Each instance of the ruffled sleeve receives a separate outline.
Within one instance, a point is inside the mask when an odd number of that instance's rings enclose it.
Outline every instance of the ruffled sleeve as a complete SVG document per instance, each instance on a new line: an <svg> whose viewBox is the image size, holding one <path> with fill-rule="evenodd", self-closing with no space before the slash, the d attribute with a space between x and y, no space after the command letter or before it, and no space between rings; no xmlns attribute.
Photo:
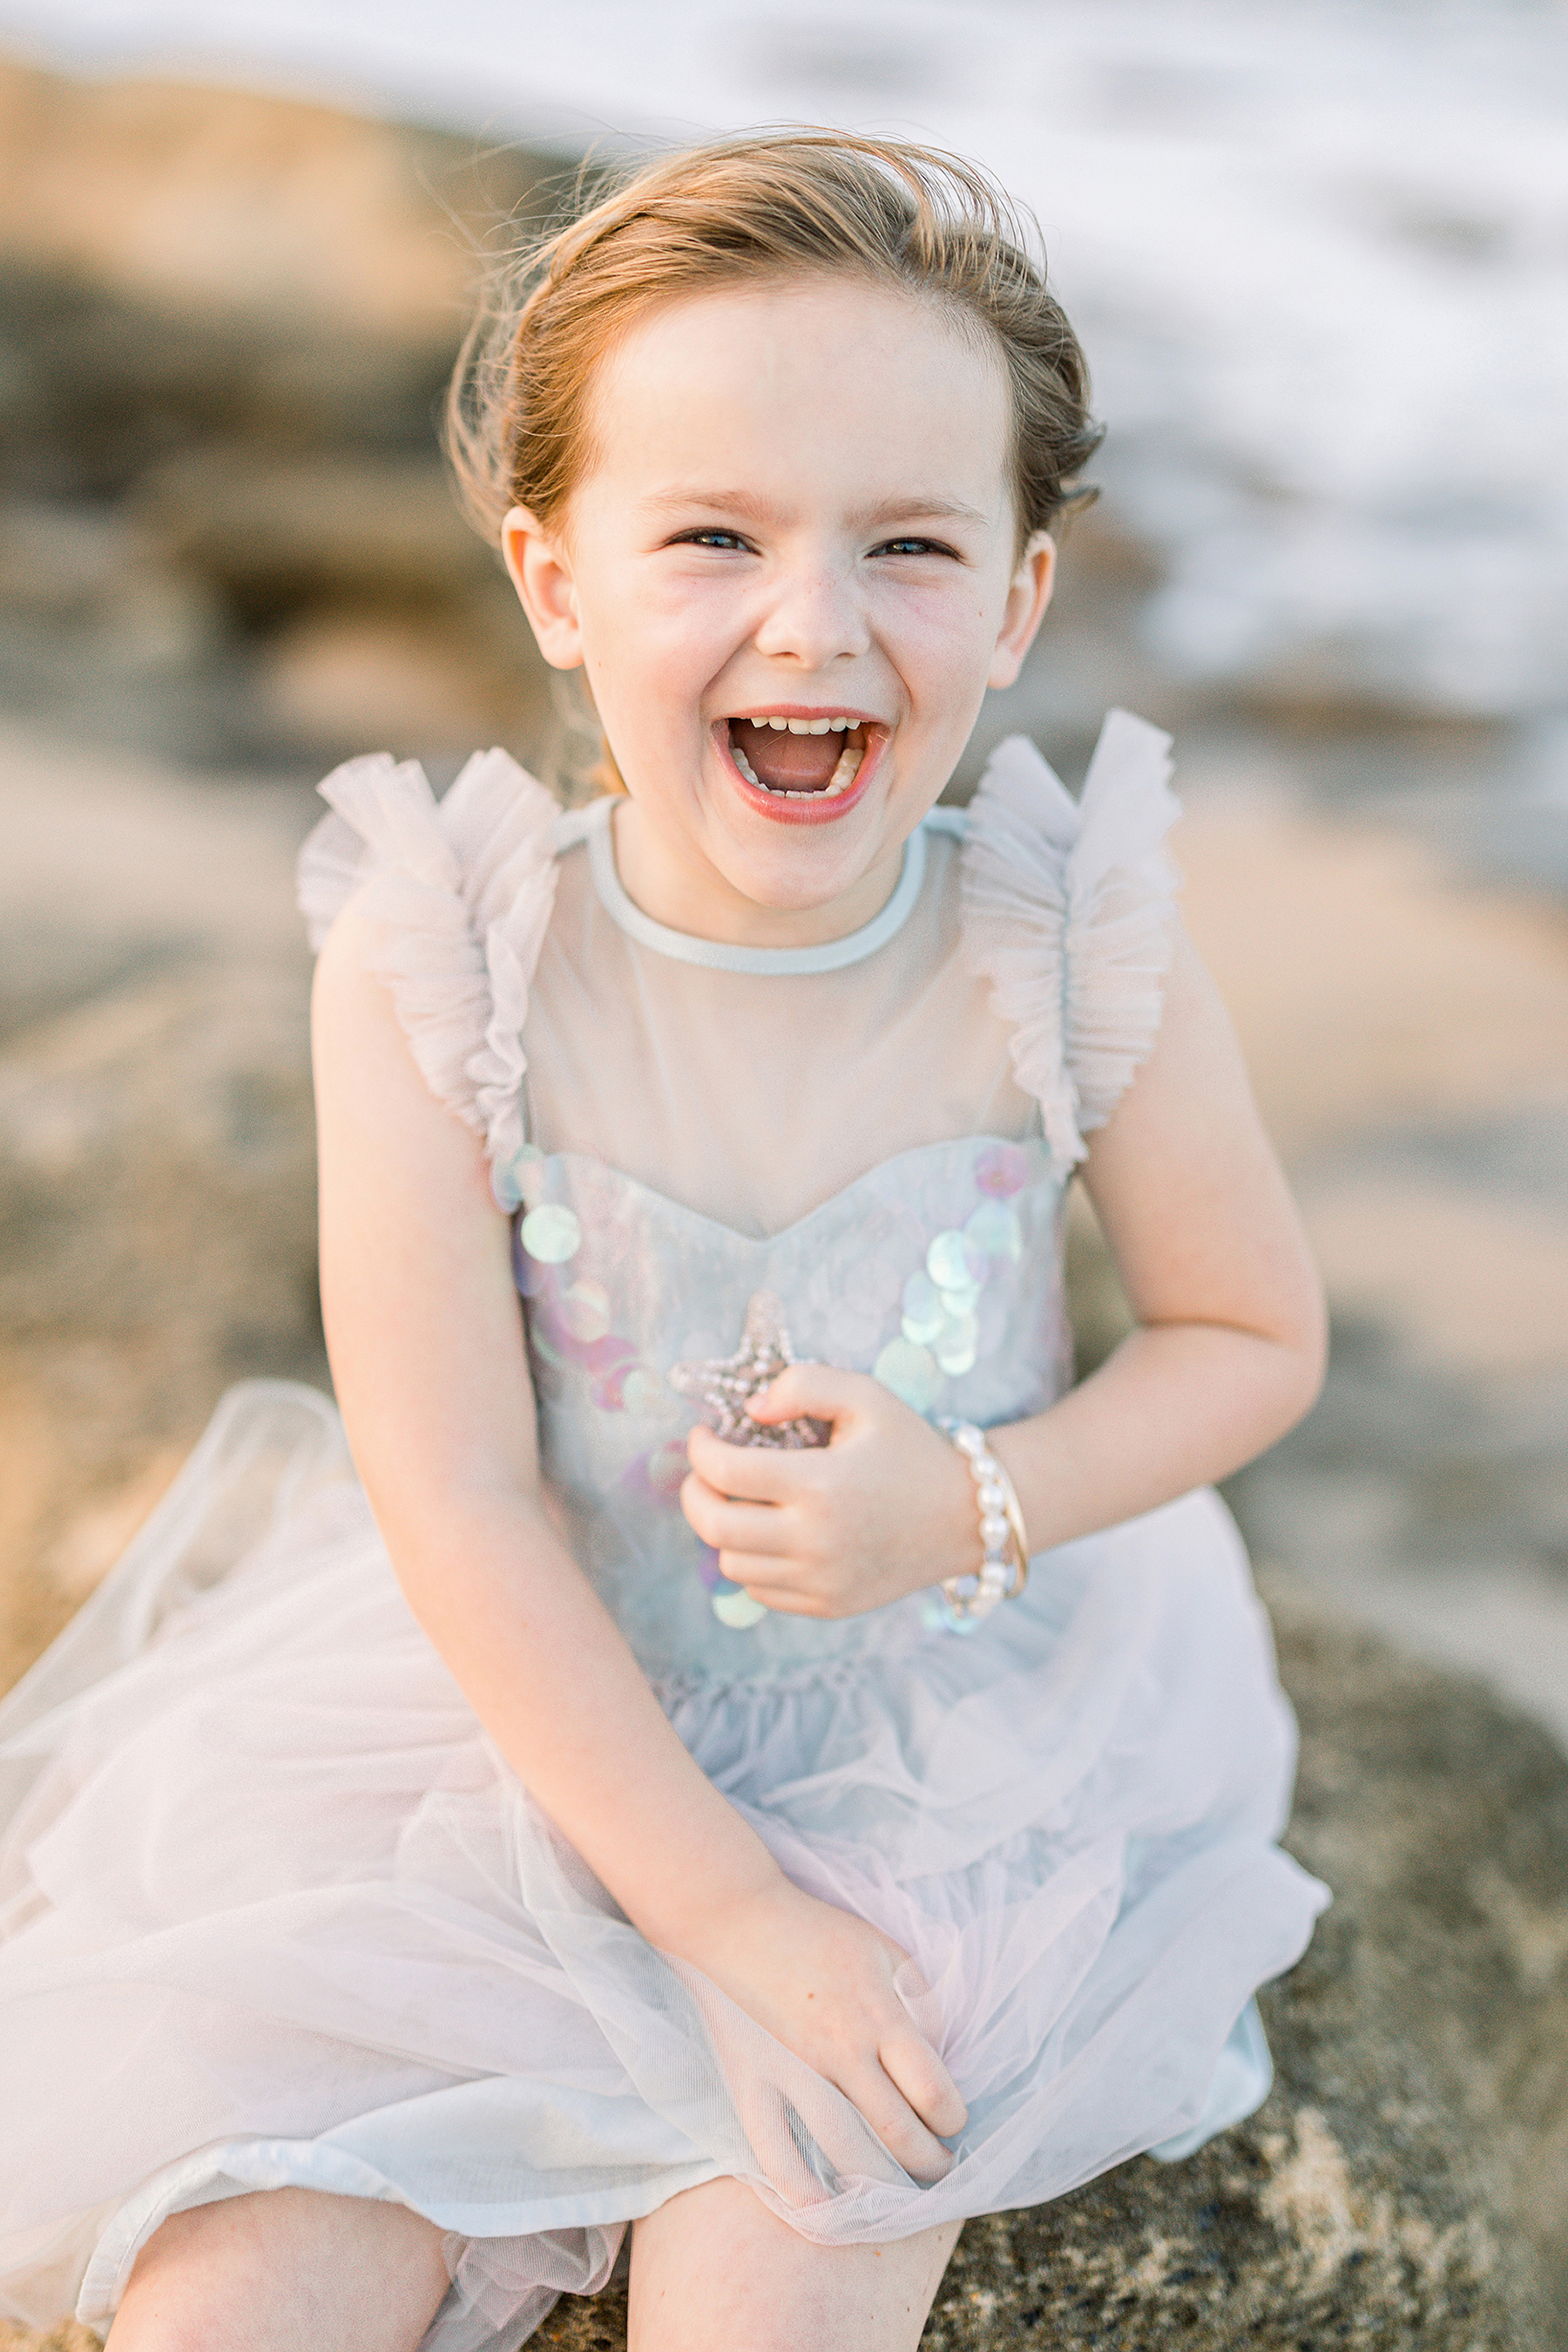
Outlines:
<svg viewBox="0 0 1568 2352"><path fill-rule="evenodd" d="M997 1012L1012 1027L1011 1053L1019 1085L1041 1103L1047 1148L1063 1176L1086 1155L1085 1135L1104 1125L1156 1038L1172 947L1173 913L1179 877L1163 841L1180 809L1169 787L1171 737L1121 709L1107 716L1079 803L1026 738L1010 738L994 751L970 807L961 872L964 950L972 969L991 981Z"/></svg>
<svg viewBox="0 0 1568 2352"><path fill-rule="evenodd" d="M418 764L397 764L386 754L352 761L332 772L319 788L332 809L306 839L298 862L298 895L313 948L319 950L338 910L362 888L361 906L382 928L371 967L388 987L418 1067L434 1094L483 1138L498 1200L510 1209L510 1169L523 1142L521 1086L526 1065L521 1041L530 986L553 904L558 805L547 790L499 749L472 757L438 805Z"/></svg>

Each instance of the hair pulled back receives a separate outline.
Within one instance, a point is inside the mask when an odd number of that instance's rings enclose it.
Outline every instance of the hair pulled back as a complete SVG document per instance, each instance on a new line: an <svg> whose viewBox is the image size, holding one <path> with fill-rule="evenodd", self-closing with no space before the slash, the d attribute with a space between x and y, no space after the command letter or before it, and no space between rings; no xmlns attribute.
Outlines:
<svg viewBox="0 0 1568 2352"><path fill-rule="evenodd" d="M1059 302L1048 289L1037 227L983 172L961 159L912 144L807 130L751 133L675 153L637 169L589 208L508 260L494 273L452 379L447 407L446 447L469 520L494 545L508 509L521 504L551 529L591 462L591 393L598 363L639 320L665 302L768 277L841 273L952 307L1000 351L1011 384L1012 433L1007 468L1020 548L1087 493L1072 487L1102 436L1089 413L1088 363Z"/></svg>

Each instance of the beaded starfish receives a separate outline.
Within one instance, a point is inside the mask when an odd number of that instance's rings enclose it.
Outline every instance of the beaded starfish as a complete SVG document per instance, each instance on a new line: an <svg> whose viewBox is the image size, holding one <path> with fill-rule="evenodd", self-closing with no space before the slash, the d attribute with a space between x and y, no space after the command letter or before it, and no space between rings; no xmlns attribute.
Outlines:
<svg viewBox="0 0 1568 2352"><path fill-rule="evenodd" d="M804 1415L775 1425L753 1420L748 1406L786 1369L796 1362L778 1297L761 1289L749 1301L740 1346L731 1358L678 1363L667 1374L668 1384L680 1394L696 1399L716 1414L715 1433L733 1444L796 1450L827 1444L831 1424Z"/></svg>

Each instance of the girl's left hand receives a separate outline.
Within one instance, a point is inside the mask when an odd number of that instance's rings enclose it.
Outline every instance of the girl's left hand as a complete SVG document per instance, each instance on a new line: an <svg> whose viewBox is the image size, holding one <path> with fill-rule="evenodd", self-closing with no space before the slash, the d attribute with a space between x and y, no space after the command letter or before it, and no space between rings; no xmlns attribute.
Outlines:
<svg viewBox="0 0 1568 2352"><path fill-rule="evenodd" d="M806 1415L833 1424L828 1446L800 1451L731 1445L700 1424L689 1436L689 1473L680 1489L681 1508L697 1535L719 1552L721 1572L773 1612L834 1620L868 1612L982 1564L975 1492L965 1456L879 1382L865 1375L803 1363L790 1368L749 1409L758 1422L778 1423Z"/></svg>

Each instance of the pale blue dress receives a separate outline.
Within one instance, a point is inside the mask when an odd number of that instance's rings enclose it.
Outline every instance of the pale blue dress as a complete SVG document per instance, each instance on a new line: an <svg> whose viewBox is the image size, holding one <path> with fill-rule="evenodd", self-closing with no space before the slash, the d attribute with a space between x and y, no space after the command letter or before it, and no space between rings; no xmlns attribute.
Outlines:
<svg viewBox="0 0 1568 2352"><path fill-rule="evenodd" d="M690 2184L736 2175L811 2240L845 2244L1055 2197L1141 2150L1178 2157L1258 2105L1270 2077L1252 1994L1300 1956L1327 1894L1278 1847L1290 1799L1295 1733L1237 1532L1210 1492L1035 1559L1026 1595L960 1634L930 1592L841 1622L762 1616L716 1572L675 1502L695 1406L666 1377L677 1364L729 1356L758 1292L777 1296L796 1353L878 1376L918 1411L1002 1423L1045 1408L1071 1377L1060 1268L1065 1185L1155 1037L1172 907L1165 738L1113 713L1079 803L1022 740L1003 746L967 818L940 810L910 839L894 894L864 930L815 950L742 950L663 930L620 887L610 802L568 818L501 753L476 759L437 809L418 771L367 760L328 780L334 808L303 855L301 896L318 932L351 894L381 920L376 961L429 1085L482 1139L512 1229L545 1468L574 1546L689 1749L801 1885L873 1921L912 1954L931 1990L910 2000L969 2103L952 2172L935 2188L909 2179L844 2099L703 1980L645 1943L505 1765L408 1610L326 1399L285 1382L231 1391L174 1488L99 1593L0 1709L0 2311L107 2324L141 2245L168 2213L239 2191L293 2183L409 2204L442 2228L453 2280L429 2352L500 2352L525 2340L558 2294L603 2284L626 2223Z"/></svg>

